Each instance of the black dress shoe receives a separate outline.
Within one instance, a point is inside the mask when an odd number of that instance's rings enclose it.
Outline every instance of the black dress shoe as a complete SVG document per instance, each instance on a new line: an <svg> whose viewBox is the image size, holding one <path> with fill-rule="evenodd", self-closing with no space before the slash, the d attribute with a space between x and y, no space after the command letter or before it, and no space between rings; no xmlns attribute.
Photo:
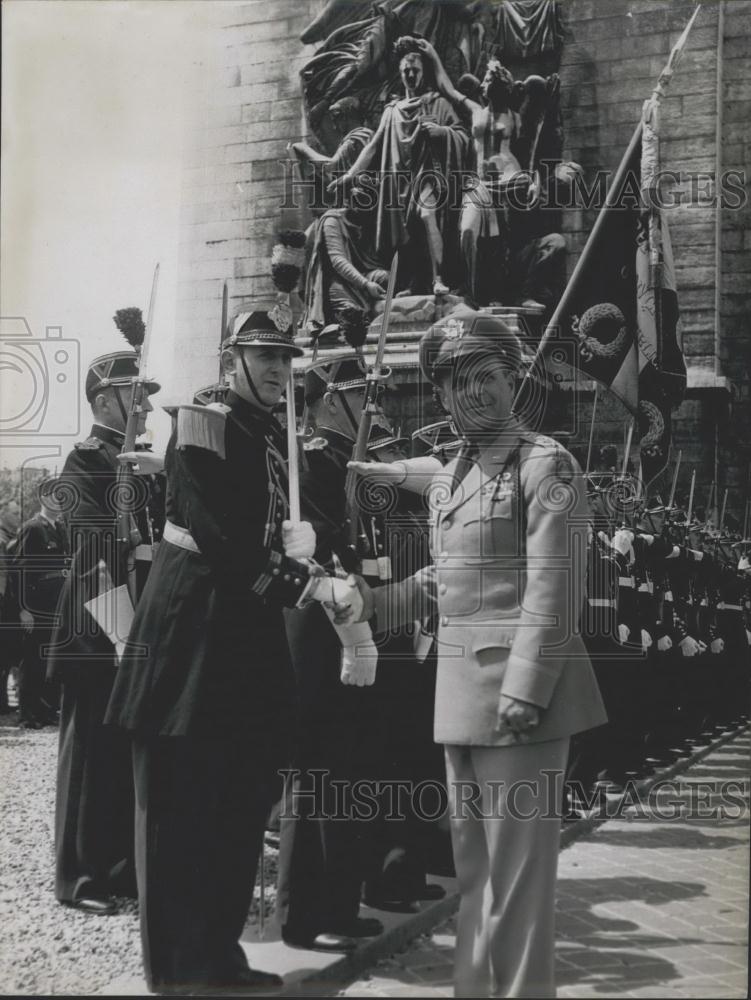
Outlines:
<svg viewBox="0 0 751 1000"><path fill-rule="evenodd" d="M398 909L405 912L417 912L417 908L412 905L419 901L434 901L442 899L447 891L440 885L426 883L407 892L393 892L383 891L367 892L364 897L365 904L374 908L387 910Z"/></svg>
<svg viewBox="0 0 751 1000"><path fill-rule="evenodd" d="M308 950L343 952L352 952L357 946L357 940L349 936L325 932L320 933L314 936L287 931L282 929L282 940L290 947Z"/></svg>
<svg viewBox="0 0 751 1000"><path fill-rule="evenodd" d="M96 897L82 897L65 904L69 906L96 915L111 915L117 912L117 908L116 904L113 900Z"/></svg>
<svg viewBox="0 0 751 1000"><path fill-rule="evenodd" d="M329 929L328 933L353 938L374 937L380 935L383 931L383 925L380 920L373 918L366 918L358 917L341 926L337 926Z"/></svg>

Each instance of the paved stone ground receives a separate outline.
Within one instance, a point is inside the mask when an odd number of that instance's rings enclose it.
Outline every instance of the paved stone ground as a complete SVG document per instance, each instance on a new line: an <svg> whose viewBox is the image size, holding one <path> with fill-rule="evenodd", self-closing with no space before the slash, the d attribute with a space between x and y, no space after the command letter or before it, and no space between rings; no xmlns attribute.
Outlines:
<svg viewBox="0 0 751 1000"><path fill-rule="evenodd" d="M631 804L621 818L611 819L565 849L560 858L557 927L558 997L742 998L748 995L749 812L748 803L751 740L747 732L718 749L652 795L644 808ZM383 962L339 993L346 997L452 997L453 920L430 935L418 939L407 951ZM680 819L667 819L675 802L683 806ZM708 783L728 782L724 795Z"/></svg>

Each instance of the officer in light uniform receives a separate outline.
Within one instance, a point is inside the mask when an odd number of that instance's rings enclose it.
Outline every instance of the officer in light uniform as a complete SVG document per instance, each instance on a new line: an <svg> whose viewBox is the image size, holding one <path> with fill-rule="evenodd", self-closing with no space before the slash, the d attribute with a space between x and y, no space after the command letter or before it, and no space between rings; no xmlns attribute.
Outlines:
<svg viewBox="0 0 751 1000"><path fill-rule="evenodd" d="M433 566L402 583L369 591L363 582L366 615L374 611L378 630L426 616L436 604L439 617L435 739L445 745L455 863L461 895L455 961L456 996L550 997L554 995L554 901L563 779L570 736L606 720L602 702L578 627L583 602L588 514L582 475L569 453L553 440L528 431L510 412L521 355L519 342L500 319L479 313L449 316L430 329L421 342L421 365L468 444L436 478L443 488L434 490Z"/></svg>

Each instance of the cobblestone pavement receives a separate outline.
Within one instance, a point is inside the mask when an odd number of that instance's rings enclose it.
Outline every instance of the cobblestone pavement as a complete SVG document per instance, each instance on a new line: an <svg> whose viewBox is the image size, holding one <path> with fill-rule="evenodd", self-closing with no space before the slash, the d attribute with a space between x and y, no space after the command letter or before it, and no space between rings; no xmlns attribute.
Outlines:
<svg viewBox="0 0 751 1000"><path fill-rule="evenodd" d="M610 819L562 852L559 865L557 936L558 997L742 998L748 995L749 812L750 738L745 732L654 792L643 807L632 802L619 818ZM381 963L340 993L347 997L452 997L453 920L430 935L418 939L405 952ZM668 818L677 804L683 807L679 819ZM718 783L728 783L721 794Z"/></svg>

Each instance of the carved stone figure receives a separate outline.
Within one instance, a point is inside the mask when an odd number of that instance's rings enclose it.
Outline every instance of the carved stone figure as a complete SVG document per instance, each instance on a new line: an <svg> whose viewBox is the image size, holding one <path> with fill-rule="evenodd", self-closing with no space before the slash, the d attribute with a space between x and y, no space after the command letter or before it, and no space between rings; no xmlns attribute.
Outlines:
<svg viewBox="0 0 751 1000"><path fill-rule="evenodd" d="M419 46L434 66L438 88L469 121L472 138L472 172L465 180L460 226L461 249L465 268L467 294L480 305L493 301L538 306L550 301L565 250L565 239L550 227L559 216L549 211L548 195L556 192L556 185L580 169L574 163L558 170L562 143L559 104L560 83L556 74L546 79L535 75L516 83L508 70L495 59L489 60L481 83L466 75L455 88L432 44L420 39ZM546 166L542 182L538 167L544 159ZM539 204L544 193L545 209ZM477 259L481 245L483 260Z"/></svg>
<svg viewBox="0 0 751 1000"><path fill-rule="evenodd" d="M350 169L373 135L373 130L362 123L362 111L358 97L349 96L341 98L329 107L329 117L334 128L337 142L335 152L330 156L315 149L306 142L295 142L290 147L297 160L302 180L313 187L313 196L308 207L316 214L333 205L333 199L325 193L332 176Z"/></svg>
<svg viewBox="0 0 751 1000"><path fill-rule="evenodd" d="M332 183L332 189L350 190L359 174L371 168L378 171L379 192L376 231L376 253L382 261L389 261L395 250L410 240L415 243L421 235L425 238L431 269L430 285L435 295L447 294L449 290L442 277L446 239L452 237L455 208L450 194L451 176L458 177L464 168L469 141L468 133L448 101L428 86L422 52L417 39L408 37L398 40L396 49L405 96L389 103L384 110L377 131L349 170ZM411 258L416 265L420 250ZM418 292L424 289L412 287L411 291Z"/></svg>
<svg viewBox="0 0 751 1000"><path fill-rule="evenodd" d="M354 346L359 346L365 339L367 323L372 316L375 303L385 295L384 289L388 281L388 271L381 267L372 252L372 230L369 223L373 213L364 194L355 187L350 197L350 203L347 207L327 210L314 224L312 232L310 265L307 273L305 323L314 336L328 324L338 323L346 339Z"/></svg>

